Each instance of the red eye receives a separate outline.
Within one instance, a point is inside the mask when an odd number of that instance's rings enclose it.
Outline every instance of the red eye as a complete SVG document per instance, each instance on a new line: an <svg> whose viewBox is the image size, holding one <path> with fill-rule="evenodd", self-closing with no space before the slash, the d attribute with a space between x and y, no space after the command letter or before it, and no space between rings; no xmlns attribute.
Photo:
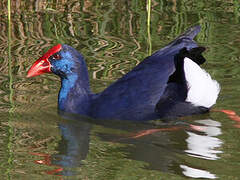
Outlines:
<svg viewBox="0 0 240 180"><path fill-rule="evenodd" d="M56 61L57 60L61 59L61 56L58 54L54 54L53 57Z"/></svg>

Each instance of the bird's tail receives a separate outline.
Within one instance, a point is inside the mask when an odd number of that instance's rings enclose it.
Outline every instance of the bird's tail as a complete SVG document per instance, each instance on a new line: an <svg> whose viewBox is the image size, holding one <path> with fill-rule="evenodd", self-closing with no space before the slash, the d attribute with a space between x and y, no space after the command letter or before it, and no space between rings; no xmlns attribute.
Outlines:
<svg viewBox="0 0 240 180"><path fill-rule="evenodd" d="M153 55L157 55L159 56L165 54L170 54L179 53L176 51L182 50L180 49L186 48L188 50L192 50L190 49L198 47L197 43L192 39L200 32L201 28L198 24L197 26L194 26L188 29L186 32L179 36L171 42L166 46L153 54ZM201 54L201 53L202 52L198 53Z"/></svg>
<svg viewBox="0 0 240 180"><path fill-rule="evenodd" d="M192 39L200 32L201 28L201 26L200 25L196 25L196 26L191 27L185 32L176 39L178 39L187 38Z"/></svg>

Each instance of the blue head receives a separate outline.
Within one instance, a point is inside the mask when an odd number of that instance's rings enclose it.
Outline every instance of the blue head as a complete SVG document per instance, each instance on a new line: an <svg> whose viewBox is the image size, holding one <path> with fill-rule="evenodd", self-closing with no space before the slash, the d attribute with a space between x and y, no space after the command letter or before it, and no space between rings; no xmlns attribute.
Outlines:
<svg viewBox="0 0 240 180"><path fill-rule="evenodd" d="M86 64L82 55L75 49L70 46L66 45L62 45L61 48L61 50L55 53L51 56L49 57L49 61L51 65L51 72L52 72L57 75L62 79L69 78L73 76L84 74L85 74L86 77Z"/></svg>
<svg viewBox="0 0 240 180"><path fill-rule="evenodd" d="M81 100L81 96L87 97L86 95L90 93L89 81L88 72L85 61L83 57L77 50L70 46L58 44L49 50L40 58L34 63L28 72L27 77L31 77L39 75L45 73L53 73L57 75L61 78L61 89L59 95L59 109L66 109L66 105L68 108L76 106L77 102Z"/></svg>
<svg viewBox="0 0 240 180"><path fill-rule="evenodd" d="M51 72L57 75L62 79L68 79L72 77L72 76L76 76L80 78L85 81L88 81L88 74L86 64L83 57L77 50L70 46L63 44L64 45L58 44L52 48L47 52L33 64L28 73L27 77L31 77L39 75L45 73L51 73Z"/></svg>

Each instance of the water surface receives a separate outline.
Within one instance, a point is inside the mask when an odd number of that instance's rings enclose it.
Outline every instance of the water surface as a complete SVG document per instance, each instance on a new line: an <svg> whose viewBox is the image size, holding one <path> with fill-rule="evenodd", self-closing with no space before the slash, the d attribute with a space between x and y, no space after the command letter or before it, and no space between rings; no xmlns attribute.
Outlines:
<svg viewBox="0 0 240 180"><path fill-rule="evenodd" d="M236 0L222 1L218 0L206 1L202 0L184 1L172 1L160 0L152 1L151 8L151 28L147 27L147 1L118 1L114 0L106 1L79 1L71 0L58 2L59 1L13 1L11 5L11 12L10 31L7 13L7 1L0 2L0 141L0 174L3 179L114 179L187 179L191 178L228 179L236 179L240 177L239 164L240 134L237 114L233 117L220 112L212 112L205 115L182 118L182 123L165 124L160 121L148 123L136 123L116 121L99 121L83 117L79 117L69 120L57 114L57 95L60 85L60 81L56 76L47 74L30 79L26 79L26 73L31 64L49 48L58 43L64 43L73 46L83 54L88 64L92 90L99 93L110 84L130 70L151 53L161 48L192 25L199 24L203 27L196 40L199 44L208 48L204 55L208 62L203 66L221 85L221 93L214 109L227 109L232 110L239 114L240 84L239 68L240 62L240 2ZM186 124L191 124L201 126L202 132L190 130ZM148 129L161 129L149 135L141 136Z"/></svg>

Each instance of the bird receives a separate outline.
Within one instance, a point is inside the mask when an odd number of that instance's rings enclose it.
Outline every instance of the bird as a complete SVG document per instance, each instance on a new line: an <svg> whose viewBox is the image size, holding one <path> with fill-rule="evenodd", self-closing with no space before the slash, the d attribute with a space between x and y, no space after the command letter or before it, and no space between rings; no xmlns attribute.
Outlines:
<svg viewBox="0 0 240 180"><path fill-rule="evenodd" d="M145 121L168 118L175 118L200 114L207 113L216 102L220 91L220 84L210 76L210 74L200 67L206 60L202 54L206 48L198 45L193 39L200 32L201 27L198 25L189 28L186 32L181 35L164 47L144 59L130 71L114 82L100 93L93 93L90 87L88 71L83 55L74 48L65 44L57 44L47 51L44 55L34 62L27 73L27 78L32 77L47 73L53 73L61 78L61 87L58 96L58 110L65 113L81 115L96 119L110 119L134 121Z"/></svg>

